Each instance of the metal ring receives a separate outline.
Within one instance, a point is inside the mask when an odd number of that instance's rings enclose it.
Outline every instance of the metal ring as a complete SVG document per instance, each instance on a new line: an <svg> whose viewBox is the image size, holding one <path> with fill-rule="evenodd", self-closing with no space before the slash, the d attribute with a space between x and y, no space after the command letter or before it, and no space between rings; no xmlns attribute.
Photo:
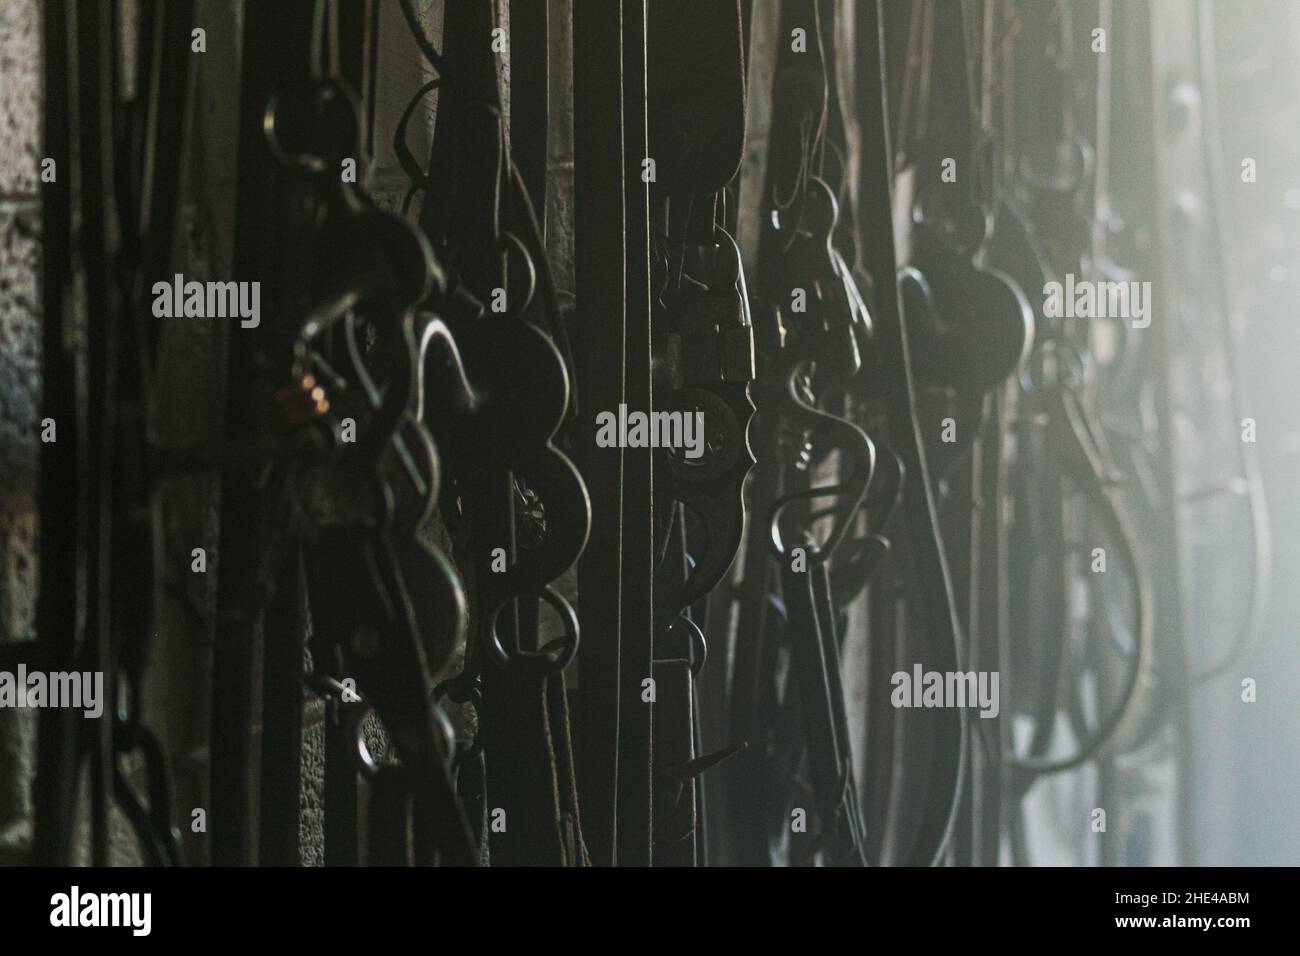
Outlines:
<svg viewBox="0 0 1300 956"><path fill-rule="evenodd" d="M1070 389L1079 387L1086 377L1090 359L1086 353L1060 335L1052 335L1038 340L1028 359L1023 363L1018 376L1020 388L1023 393L1028 394L1041 387L1054 387ZM1057 381L1050 383L1034 376L1038 361L1049 347L1053 350L1053 355L1065 359L1061 363L1069 377L1058 376Z"/></svg>
<svg viewBox="0 0 1300 956"><path fill-rule="evenodd" d="M689 664L692 675L697 678L707 659L707 642L702 630L696 622L683 614L678 614L669 626L669 630L683 624L688 630L692 651L689 658Z"/></svg>
<svg viewBox="0 0 1300 956"><path fill-rule="evenodd" d="M491 612L488 621L486 648L496 663L503 669L520 662L529 662L541 665L547 673L555 673L567 667L576 654L579 643L579 625L576 613L571 604L550 585L546 584L539 588L511 595L497 603ZM525 651L516 647L509 652L501 642L497 629L499 616L505 605L518 598L529 596L536 597L546 602L558 613L565 626L565 633L536 651Z"/></svg>

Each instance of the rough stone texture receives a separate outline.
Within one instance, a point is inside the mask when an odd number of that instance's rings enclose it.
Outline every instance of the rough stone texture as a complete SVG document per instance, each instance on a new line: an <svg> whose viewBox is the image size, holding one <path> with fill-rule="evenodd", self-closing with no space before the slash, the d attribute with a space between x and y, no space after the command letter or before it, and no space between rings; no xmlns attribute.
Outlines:
<svg viewBox="0 0 1300 956"><path fill-rule="evenodd" d="M40 42L40 0L8 0L0 6L0 134L5 144L0 154L0 643L31 638L36 588L36 523L34 494L40 378L39 236ZM30 841L30 790L35 722L30 711L0 710L0 864L20 859Z"/></svg>
<svg viewBox="0 0 1300 956"><path fill-rule="evenodd" d="M302 785L300 789L299 840L301 863L306 866L324 866L324 842L323 833L325 746L324 701L311 701L306 708L302 741Z"/></svg>
<svg viewBox="0 0 1300 956"><path fill-rule="evenodd" d="M33 492L36 467L37 431L40 383L39 372L40 317L38 276L40 253L36 226L38 207L32 203L0 206L0 383L4 383L0 393L0 538L5 543L0 558L0 634L9 640L28 638L32 619L35 574Z"/></svg>
<svg viewBox="0 0 1300 956"><path fill-rule="evenodd" d="M0 85L0 131L4 144L0 167L0 196L6 202L12 197L28 197L35 194L39 184L41 78L40 71L41 27L40 0L5 0L0 6L0 73L5 79Z"/></svg>

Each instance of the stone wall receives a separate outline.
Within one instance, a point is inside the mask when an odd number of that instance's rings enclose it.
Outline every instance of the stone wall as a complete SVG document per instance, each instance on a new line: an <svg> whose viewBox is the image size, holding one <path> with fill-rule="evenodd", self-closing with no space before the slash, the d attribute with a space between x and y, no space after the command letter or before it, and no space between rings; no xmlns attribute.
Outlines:
<svg viewBox="0 0 1300 956"><path fill-rule="evenodd" d="M40 391L40 201L38 184L41 132L41 0L10 0L0 5L0 132L5 144L0 152L0 643L32 638L37 573L35 488ZM0 864L21 853L30 837L30 796L35 722L30 711L0 710Z"/></svg>

